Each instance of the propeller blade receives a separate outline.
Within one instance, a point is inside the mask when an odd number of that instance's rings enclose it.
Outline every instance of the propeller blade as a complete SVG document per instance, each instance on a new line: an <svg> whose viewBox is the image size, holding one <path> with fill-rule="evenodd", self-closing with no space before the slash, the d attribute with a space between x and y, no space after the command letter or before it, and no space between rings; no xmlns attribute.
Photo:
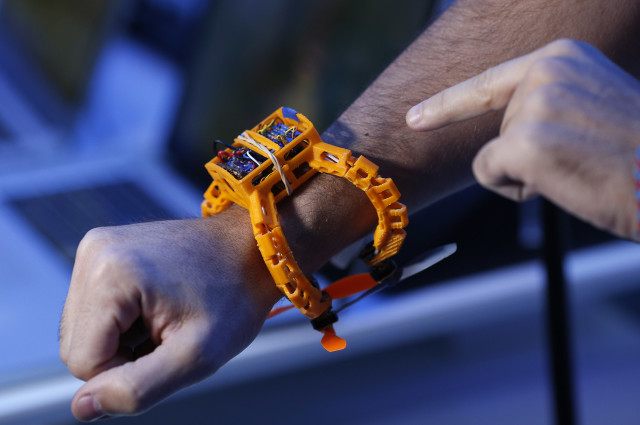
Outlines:
<svg viewBox="0 0 640 425"><path fill-rule="evenodd" d="M428 251L418 257L408 265L402 268L401 274L398 279L389 279L377 287L378 283L373 279L369 273L364 273L347 276L327 286L324 290L330 295L332 299L340 299L350 297L357 294L361 294L357 299L353 300L339 308L336 312L341 311L371 294L395 284L419 273L448 257L457 251L457 246L454 242ZM286 306L275 308L269 313L268 319L290 309L293 308L293 305ZM343 341L340 337L335 337Z"/></svg>
<svg viewBox="0 0 640 425"><path fill-rule="evenodd" d="M331 326L324 330L323 331L324 334L321 341L322 346L328 351L331 352L338 351L346 348L347 342L342 338L337 336L332 326Z"/></svg>
<svg viewBox="0 0 640 425"><path fill-rule="evenodd" d="M339 307L335 312L338 313L367 297L386 288L396 285L403 280L419 273L448 257L457 251L457 244L453 243L433 249L422 254L408 265L402 268L399 278L392 277L379 284L371 287L363 292L357 297Z"/></svg>
<svg viewBox="0 0 640 425"><path fill-rule="evenodd" d="M334 299L339 299L349 297L351 296L367 290L379 284L373 279L369 273L362 273L345 277L327 286L324 290Z"/></svg>
<svg viewBox="0 0 640 425"><path fill-rule="evenodd" d="M291 309L295 306L291 305L288 305L286 306L285 306L274 308L271 310L267 317L267 319L271 318L275 316Z"/></svg>
<svg viewBox="0 0 640 425"><path fill-rule="evenodd" d="M450 244L444 245L431 250L424 253L414 260L408 265L403 267L401 275L398 281L401 281L419 273L441 261L456 252L458 244L452 243Z"/></svg>
<svg viewBox="0 0 640 425"><path fill-rule="evenodd" d="M349 297L351 296L367 290L377 285L377 282L373 279L369 273L363 273L345 277L327 286L324 290L330 295L332 299L339 299ZM267 318L270 318L280 314L293 308L292 304L272 309Z"/></svg>

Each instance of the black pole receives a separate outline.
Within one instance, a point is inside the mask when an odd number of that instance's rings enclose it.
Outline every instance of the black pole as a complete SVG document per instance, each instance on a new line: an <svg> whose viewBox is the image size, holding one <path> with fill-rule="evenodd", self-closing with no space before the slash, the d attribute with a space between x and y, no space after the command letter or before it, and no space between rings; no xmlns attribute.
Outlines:
<svg viewBox="0 0 640 425"><path fill-rule="evenodd" d="M575 425L576 421L573 383L570 322L568 299L568 288L563 267L566 240L565 227L567 216L550 202L543 200L542 215L545 239L543 252L547 281L545 286L546 304L546 316L549 347L549 352L553 390L553 407L556 425Z"/></svg>

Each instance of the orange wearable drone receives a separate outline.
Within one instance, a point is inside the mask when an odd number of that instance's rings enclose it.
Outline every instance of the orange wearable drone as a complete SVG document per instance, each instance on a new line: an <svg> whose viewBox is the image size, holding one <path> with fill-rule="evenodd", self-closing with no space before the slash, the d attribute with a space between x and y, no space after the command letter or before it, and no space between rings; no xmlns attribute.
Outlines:
<svg viewBox="0 0 640 425"><path fill-rule="evenodd" d="M378 167L363 156L355 158L349 150L324 143L313 125L305 116L290 108L282 107L252 129L245 131L208 163L206 167L213 180L204 195L202 210L205 217L220 213L233 202L249 210L254 235L263 258L278 288L311 322L314 328L323 333L322 346L330 352L346 348L346 341L336 335L333 325L338 319L337 312L332 309L332 300L362 293L361 297L398 272L390 258L398 252L406 236L404 228L408 223L407 208L398 202L400 194L392 180L378 176ZM305 276L294 259L279 222L276 203L291 193L318 171L345 178L365 193L377 211L378 222L373 241L360 255L367 265L373 267L371 272L347 277L321 289L315 281ZM272 316L291 307L272 310Z"/></svg>

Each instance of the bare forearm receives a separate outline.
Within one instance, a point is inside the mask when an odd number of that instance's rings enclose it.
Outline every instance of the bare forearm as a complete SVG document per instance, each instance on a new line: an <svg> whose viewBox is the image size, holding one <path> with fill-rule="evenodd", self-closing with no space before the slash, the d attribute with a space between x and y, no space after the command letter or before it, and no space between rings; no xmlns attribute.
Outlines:
<svg viewBox="0 0 640 425"><path fill-rule="evenodd" d="M472 180L470 163L480 147L497 133L502 113L497 113L428 133L416 133L407 128L404 115L412 105L489 67L531 51L555 39L565 37L588 41L630 70L637 66L637 52L632 52L633 40L637 39L636 23L640 20L640 2L617 0L605 3L600 0L457 0L459 1L414 41L342 115L322 136L327 142L346 147L366 156L380 166L380 174L393 178L402 194L401 201L408 205L410 213L470 184ZM376 218L374 211L359 190L330 176L318 176L288 205L282 205L286 235L298 235L300 241L291 241L292 247L302 265L312 270L345 245L361 236L374 227Z"/></svg>
<svg viewBox="0 0 640 425"><path fill-rule="evenodd" d="M411 212L471 182L470 162L479 147L497 132L499 116L489 116L437 132L417 134L406 128L405 113L411 106L443 89L475 75L489 67L529 52L557 38L574 38L589 42L628 67L634 66L638 56L631 48L637 34L636 26L640 19L640 3L632 1L568 0L460 0L416 40L353 104L341 117L332 132L350 133L351 140L346 141L354 149L368 156L396 181ZM345 143L339 133L333 143Z"/></svg>

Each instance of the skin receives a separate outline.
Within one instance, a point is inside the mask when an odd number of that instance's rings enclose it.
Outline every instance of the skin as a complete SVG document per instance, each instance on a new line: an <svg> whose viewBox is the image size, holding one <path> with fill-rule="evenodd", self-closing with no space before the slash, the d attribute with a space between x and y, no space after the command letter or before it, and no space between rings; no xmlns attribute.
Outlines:
<svg viewBox="0 0 640 425"><path fill-rule="evenodd" d="M250 230L247 211L234 207L214 218L167 222L99 229L89 233L79 247L60 332L60 355L72 373L88 382L77 391L70 408L79 420L92 420L105 415L139 414L174 392L211 374L253 340L273 303L280 298L259 256ZM631 53L640 12L639 2L612 0L605 5L599 0L460 0L413 42L323 135L326 142L353 149L379 165L383 176L393 178L403 195L401 199L412 212L473 182L470 163L482 145L498 133L501 115L494 113L426 133L412 131L405 125L405 113L411 106L490 67L532 51L562 36L586 40L617 59L632 58L627 67L634 68L637 55ZM310 274L334 254L376 227L376 214L362 193L345 181L321 174L278 205L282 226L299 265Z"/></svg>
<svg viewBox="0 0 640 425"><path fill-rule="evenodd" d="M505 110L499 136L484 145L473 161L473 173L482 185L506 197L519 201L542 195L593 225L624 238L638 239L634 173L636 149L640 146L640 83L618 67L592 46L571 40L558 40L532 53L491 68L472 78L443 91L413 107L407 114L407 122L410 128L421 131L436 129L494 111Z"/></svg>

